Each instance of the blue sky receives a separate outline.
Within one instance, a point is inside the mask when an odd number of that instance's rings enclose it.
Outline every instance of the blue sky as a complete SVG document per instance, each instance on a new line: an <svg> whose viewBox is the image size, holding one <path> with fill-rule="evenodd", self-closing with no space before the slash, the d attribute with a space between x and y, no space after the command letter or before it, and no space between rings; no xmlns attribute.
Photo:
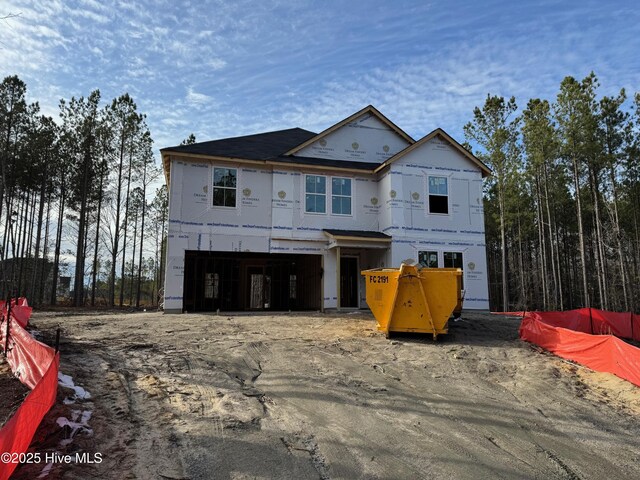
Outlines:
<svg viewBox="0 0 640 480"><path fill-rule="evenodd" d="M634 1L491 2L421 1L310 1L48 0L0 0L0 18L12 13L20 16L0 21L0 76L17 74L27 83L30 101L39 101L45 114L56 115L59 98L84 95L99 87L105 101L128 91L148 118L156 149L177 144L192 131L199 141L293 127L319 131L371 103L416 139L440 126L462 142L462 126L471 118L473 107L483 103L487 93L516 97L522 107L530 97L554 98L563 76L572 75L581 78L594 70L602 83L600 94L615 94L622 86L631 92L640 91L640 8Z"/></svg>

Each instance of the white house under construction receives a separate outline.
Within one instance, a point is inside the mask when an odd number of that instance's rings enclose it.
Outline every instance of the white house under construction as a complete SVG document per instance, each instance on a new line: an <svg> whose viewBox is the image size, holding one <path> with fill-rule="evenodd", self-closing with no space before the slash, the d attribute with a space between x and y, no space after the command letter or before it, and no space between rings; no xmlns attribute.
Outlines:
<svg viewBox="0 0 640 480"><path fill-rule="evenodd" d="M366 307L364 282L360 270L379 267L398 267L402 261L416 260L426 267L458 267L463 269L464 309L489 309L482 190L482 178L490 173L487 167L440 128L416 141L370 105L318 134L297 128L167 148L161 150L169 192L169 225L164 306L165 312L264 310L299 310Z"/></svg>

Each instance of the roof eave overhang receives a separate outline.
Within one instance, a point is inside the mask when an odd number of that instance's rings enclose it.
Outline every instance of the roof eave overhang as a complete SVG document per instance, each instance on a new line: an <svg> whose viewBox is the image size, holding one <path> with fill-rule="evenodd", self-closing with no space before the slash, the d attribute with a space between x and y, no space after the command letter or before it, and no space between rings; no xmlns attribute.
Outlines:
<svg viewBox="0 0 640 480"><path fill-rule="evenodd" d="M409 153L437 136L441 136L446 140L460 153L473 163L480 169L482 177L484 178L492 174L491 170L480 160L474 155L463 147L454 139L443 130L441 128L437 128L418 141L402 150L384 162L375 169L373 173L378 173Z"/></svg>
<svg viewBox="0 0 640 480"><path fill-rule="evenodd" d="M372 239L358 239L358 241L351 241L339 239L335 239L330 241L326 248L330 250L338 247L343 248L366 249L388 249L391 244L391 240L379 242L375 241Z"/></svg>
<svg viewBox="0 0 640 480"><path fill-rule="evenodd" d="M324 230L324 234L329 238L329 243L327 247L329 250L337 247L346 248L384 249L389 248L392 241L392 237L386 238L379 238L363 237L344 235L334 235Z"/></svg>

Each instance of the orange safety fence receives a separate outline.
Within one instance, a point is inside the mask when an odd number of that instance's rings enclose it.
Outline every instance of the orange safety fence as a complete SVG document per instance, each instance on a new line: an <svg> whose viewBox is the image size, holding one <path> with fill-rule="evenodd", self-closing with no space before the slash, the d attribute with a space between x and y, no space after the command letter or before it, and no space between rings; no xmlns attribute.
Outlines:
<svg viewBox="0 0 640 480"><path fill-rule="evenodd" d="M542 312L538 311L526 312L505 312L499 314L508 315L521 316L528 315L539 315L541 320L550 325L566 328L576 331L598 335L614 335L618 337L640 341L640 315L634 314L630 312L621 313L602 310L594 308L582 308L568 311L556 311Z"/></svg>
<svg viewBox="0 0 640 480"><path fill-rule="evenodd" d="M22 297L11 300L11 312L16 320L18 321L23 328L26 328L33 309L29 307L26 298ZM3 318L5 318L7 312L6 305L6 301L0 299L0 309L3 313Z"/></svg>
<svg viewBox="0 0 640 480"><path fill-rule="evenodd" d="M7 480L19 464L22 455L26 452L41 421L55 402L57 392L59 363L59 355L54 349L35 340L23 327L28 321L31 312L25 301L23 303L17 302L11 304L11 315L7 316L4 301L1 306L3 313L0 325L0 346L3 352L7 344L7 360L15 376L31 390L15 413L0 430L0 480ZM8 345L7 341L7 321L9 326Z"/></svg>
<svg viewBox="0 0 640 480"><path fill-rule="evenodd" d="M640 349L629 344L617 337L638 339L640 331L640 316L627 313L617 313L585 308L566 312L525 312L519 331L520 338L535 344L563 358L577 362L597 371L612 373L640 387Z"/></svg>

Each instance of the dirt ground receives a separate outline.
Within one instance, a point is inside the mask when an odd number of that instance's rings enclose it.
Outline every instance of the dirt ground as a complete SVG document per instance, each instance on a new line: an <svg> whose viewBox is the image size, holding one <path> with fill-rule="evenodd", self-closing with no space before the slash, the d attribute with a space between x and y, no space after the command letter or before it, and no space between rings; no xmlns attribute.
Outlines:
<svg viewBox="0 0 640 480"><path fill-rule="evenodd" d="M11 418L22 402L30 390L19 381L12 373L9 365L0 352L0 390L1 394L0 407L0 428Z"/></svg>
<svg viewBox="0 0 640 480"><path fill-rule="evenodd" d="M426 336L397 336L388 341L377 329L369 312L337 315L187 315L35 312L32 321L49 341L57 325L62 325L61 371L76 388L61 387L60 400L39 431L39 452L100 453L102 462L21 466L14 478L36 478L45 470L46 478L157 479L403 479L554 478L565 479L640 478L640 389L611 375L595 373L557 358L517 339L519 319L485 314L464 314L461 320L451 324L450 335L436 343Z"/></svg>

